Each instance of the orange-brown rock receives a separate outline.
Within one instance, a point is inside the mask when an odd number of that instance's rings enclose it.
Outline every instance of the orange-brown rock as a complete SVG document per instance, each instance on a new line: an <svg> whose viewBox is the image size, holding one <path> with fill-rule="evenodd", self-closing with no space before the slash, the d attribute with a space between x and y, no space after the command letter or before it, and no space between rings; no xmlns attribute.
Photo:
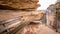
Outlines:
<svg viewBox="0 0 60 34"><path fill-rule="evenodd" d="M21 11L22 12L18 11L13 12L15 11L1 11L0 14L0 21L12 19L11 18L19 17L17 16L23 16L23 19L26 21L32 21L42 19L43 16L43 12L39 11L32 11L28 12L24 11L25 12Z"/></svg>
<svg viewBox="0 0 60 34"><path fill-rule="evenodd" d="M35 9L40 6L37 4L38 0L0 0L0 5L7 6L18 9L33 9L31 8Z"/></svg>
<svg viewBox="0 0 60 34"><path fill-rule="evenodd" d="M5 10L0 10L0 23L3 23L1 21L5 22L4 21L4 20L8 20L14 18L21 16L23 17L24 21L23 20L24 24L26 21L27 23L38 20L42 19L43 15L43 12L41 11L17 11ZM5 25L8 26L19 21L20 19L16 20L15 20L11 22L6 23ZM8 30L11 31L15 28L19 26L21 24L18 24L13 27ZM3 25L0 25L0 28L3 28Z"/></svg>

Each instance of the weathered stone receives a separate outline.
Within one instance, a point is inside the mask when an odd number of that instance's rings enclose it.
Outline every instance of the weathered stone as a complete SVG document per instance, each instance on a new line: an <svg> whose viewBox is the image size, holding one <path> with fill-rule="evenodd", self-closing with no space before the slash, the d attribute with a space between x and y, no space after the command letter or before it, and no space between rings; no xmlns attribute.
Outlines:
<svg viewBox="0 0 60 34"><path fill-rule="evenodd" d="M0 5L7 6L18 9L32 9L33 8L35 9L40 6L37 4L38 0L0 0Z"/></svg>
<svg viewBox="0 0 60 34"><path fill-rule="evenodd" d="M57 1L56 5L55 3L56 7L56 16L55 14L56 18L55 16L54 26L53 27L57 30L55 31L60 33L60 1L58 0Z"/></svg>
<svg viewBox="0 0 60 34"><path fill-rule="evenodd" d="M41 6L39 4L37 4L38 0L0 0L0 9L11 9L11 10L0 10L0 24L5 22L6 20L10 20L17 17L19 17L22 16L23 20L22 23L24 22L25 23L27 24L28 23L32 22L37 20L41 20L43 16L43 12L40 11L36 11L37 7ZM21 20L18 18L18 20L15 19L14 21L11 21L11 22L5 23L4 25L5 25L5 27L9 26L8 31L12 31L12 30L15 30L15 28L18 28L18 26L19 26L19 30L21 25L20 25L21 23L19 21ZM2 28L1 30L3 30L3 28L4 26L2 25L2 26L0 25L0 28ZM14 23L17 23L18 21L19 23L16 25ZM14 11L11 11L12 9L14 9ZM17 10L18 8L19 10ZM13 27L12 25L14 25ZM24 24L21 24L24 25ZM17 10L17 11L16 10ZM20 26L19 25L20 25ZM22 26L23 27L23 26ZM14 31L15 32L15 31ZM9 34L10 34L10 33Z"/></svg>
<svg viewBox="0 0 60 34"><path fill-rule="evenodd" d="M23 18L25 21L30 20L31 21L38 20L42 19L43 16L43 12L39 11L28 11L30 12L24 11L25 12L21 11L22 12L18 11L17 12L7 11L1 11L0 14L0 21L7 20L8 20L15 17L22 16L23 16Z"/></svg>
<svg viewBox="0 0 60 34"><path fill-rule="evenodd" d="M57 14L56 15L58 20L60 20L60 2L57 2L56 5L56 10Z"/></svg>

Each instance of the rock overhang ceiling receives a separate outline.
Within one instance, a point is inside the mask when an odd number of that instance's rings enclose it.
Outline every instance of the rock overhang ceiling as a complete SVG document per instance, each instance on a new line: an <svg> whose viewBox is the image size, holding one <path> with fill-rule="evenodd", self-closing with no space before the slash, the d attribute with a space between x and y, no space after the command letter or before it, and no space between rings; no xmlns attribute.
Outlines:
<svg viewBox="0 0 60 34"><path fill-rule="evenodd" d="M2 8L4 7L6 8L6 6L8 6L8 8L11 8L12 9L13 8L13 9L27 9L27 10L34 10L40 6L39 4L37 4L39 2L39 0L0 0L0 5L3 6ZM1 7L0 8L1 8Z"/></svg>

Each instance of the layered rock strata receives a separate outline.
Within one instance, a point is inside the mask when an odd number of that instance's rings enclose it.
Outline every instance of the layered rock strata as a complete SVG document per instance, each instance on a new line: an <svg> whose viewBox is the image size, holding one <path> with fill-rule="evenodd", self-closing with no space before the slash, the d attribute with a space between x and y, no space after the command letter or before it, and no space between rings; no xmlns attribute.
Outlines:
<svg viewBox="0 0 60 34"><path fill-rule="evenodd" d="M30 10L35 9L41 5L37 4L38 2L38 0L0 0L0 5L5 6L6 6L17 9L27 9L25 10L32 9Z"/></svg>

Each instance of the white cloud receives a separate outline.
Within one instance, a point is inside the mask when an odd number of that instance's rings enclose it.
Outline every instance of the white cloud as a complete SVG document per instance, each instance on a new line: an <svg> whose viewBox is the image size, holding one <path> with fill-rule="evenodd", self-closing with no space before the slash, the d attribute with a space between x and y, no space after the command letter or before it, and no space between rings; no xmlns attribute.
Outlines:
<svg viewBox="0 0 60 34"><path fill-rule="evenodd" d="M48 6L55 3L57 0L39 0L38 4L42 4L41 5L38 9L37 7L37 10L43 10L47 9Z"/></svg>

